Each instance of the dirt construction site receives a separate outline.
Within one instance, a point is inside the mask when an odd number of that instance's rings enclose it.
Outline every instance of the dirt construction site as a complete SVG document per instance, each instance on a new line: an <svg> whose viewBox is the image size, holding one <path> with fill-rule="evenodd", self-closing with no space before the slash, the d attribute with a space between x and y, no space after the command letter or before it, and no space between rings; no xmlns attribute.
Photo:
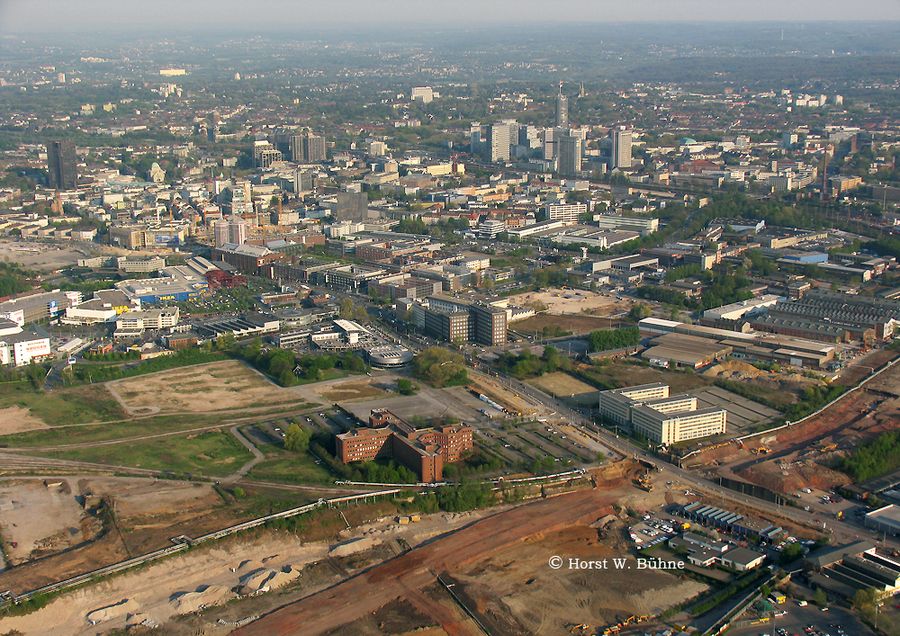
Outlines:
<svg viewBox="0 0 900 636"><path fill-rule="evenodd" d="M131 627L160 628L167 634L250 634L344 634L351 627L358 634L431 634L435 636L480 633L473 619L460 606L464 605L492 634L567 633L572 624L608 625L635 614L650 617L705 590L704 585L665 571L620 570L610 572L555 570L547 564L552 555L591 560L629 555L623 532L626 521L618 509L665 504L665 493L644 493L631 485L635 464L622 461L595 472L593 489L585 478L577 485L561 484L563 493L516 506L504 505L476 512L427 514L411 523L398 523L388 503L322 511L322 517L304 522L304 540L287 531L265 530L234 536L55 597L44 608L25 615L0 617L0 634L14 629L23 634L88 635ZM178 494L185 508L191 507L191 493L163 493L156 503ZM611 529L603 533L590 526L602 517ZM128 513L129 502L122 502L122 513ZM321 534L316 527L333 529Z"/></svg>
<svg viewBox="0 0 900 636"><path fill-rule="evenodd" d="M224 527L248 517L239 507L226 505L210 484L149 479L105 476L79 477L17 478L0 480L0 540L13 568L0 571L0 590L11 590L17 594L140 554L171 545L170 538L183 533L193 536Z"/></svg>
<svg viewBox="0 0 900 636"><path fill-rule="evenodd" d="M237 635L318 634L342 634L352 627L354 633L369 634L411 633L422 628L434 628L433 634L481 634L471 614L492 634L566 633L574 624L612 625L630 615L654 615L704 590L705 586L664 571L574 571L566 567L554 570L550 557L603 559L612 556L629 556L620 538L603 538L589 525L604 517L615 516L614 504L636 490L616 478L611 483L535 501L506 511L495 513L367 570L336 585L281 608L233 632ZM388 610L393 613L393 625L387 630L384 621L370 620ZM399 614L408 622L399 623ZM463 606L471 615L459 611Z"/></svg>
<svg viewBox="0 0 900 636"><path fill-rule="evenodd" d="M509 298L510 304L517 306L546 308L546 312L553 315L586 314L597 316L613 316L629 310L631 305L629 301L623 300L607 295L585 290L552 288L516 295Z"/></svg>
<svg viewBox="0 0 900 636"><path fill-rule="evenodd" d="M900 421L900 365L894 365L861 388L848 394L821 413L798 424L769 433L764 433L745 440L740 444L728 442L710 448L692 457L684 464L688 467L717 465L718 472L724 476L733 476L785 494L791 494L804 487L826 490L851 482L847 475L831 468L837 459L882 432L895 429Z"/></svg>

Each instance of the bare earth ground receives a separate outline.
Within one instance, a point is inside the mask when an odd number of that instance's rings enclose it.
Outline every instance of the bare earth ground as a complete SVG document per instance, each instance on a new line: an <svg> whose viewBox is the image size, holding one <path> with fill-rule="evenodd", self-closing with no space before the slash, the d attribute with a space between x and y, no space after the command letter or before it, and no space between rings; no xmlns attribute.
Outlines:
<svg viewBox="0 0 900 636"><path fill-rule="evenodd" d="M587 525L612 510L611 506L627 488L587 489L530 503L499 514L489 516L460 530L390 560L340 584L287 606L235 631L236 636L255 635L345 633L358 620L399 599L414 600L417 591L434 584L436 574L447 573L452 577L506 550L513 552L530 542L575 526ZM550 554L542 554L527 566L535 574L545 567ZM454 629L453 633L474 633L469 630ZM448 625L441 625L449 633Z"/></svg>
<svg viewBox="0 0 900 636"><path fill-rule="evenodd" d="M179 412L204 412L235 409L260 408L291 404L302 400L298 387L286 388L276 386L257 372L236 361L224 361L173 370L110 382L106 386L120 402L124 408L134 415Z"/></svg>
<svg viewBox="0 0 900 636"><path fill-rule="evenodd" d="M517 306L531 306L537 303L547 307L547 313L556 315L584 313L599 316L609 316L628 311L630 307L630 302L586 290L550 288L545 290L530 292L509 297L510 304Z"/></svg>
<svg viewBox="0 0 900 636"><path fill-rule="evenodd" d="M530 380L528 382L556 397L571 399L579 404L596 404L599 396L598 390L591 386L564 372L556 372L546 374Z"/></svg>
<svg viewBox="0 0 900 636"><path fill-rule="evenodd" d="M373 398L388 395L388 392L377 385L382 383L382 379L367 378L359 380L352 380L323 387L315 392L322 398L330 402L337 402L358 399Z"/></svg>
<svg viewBox="0 0 900 636"><path fill-rule="evenodd" d="M669 572L631 569L596 571L570 570L566 567L555 571L546 564L550 555L558 555L566 559L600 560L627 557L632 568L637 567L622 540L599 540L597 531L585 526L576 526L504 549L461 574L454 576L481 614L487 614L495 633L564 634L570 624L611 625L630 615L657 615L670 606L690 598L705 590L707 586L689 579L682 579Z"/></svg>
<svg viewBox="0 0 900 636"><path fill-rule="evenodd" d="M13 406L0 409L0 436L34 430L49 428L47 424L38 418L33 416L28 409L17 406Z"/></svg>
<svg viewBox="0 0 900 636"><path fill-rule="evenodd" d="M115 510L116 526L98 535L100 523L96 516L82 516L82 527L90 527L92 541L73 549L22 564L15 568L0 572L0 589L20 593L140 554L171 545L170 538L181 534L195 536L225 527L252 516L235 505L226 505L209 484L137 478L111 477L66 477L65 481L73 491L68 496L80 515L81 510L75 502L75 495L97 498L106 496ZM58 534L61 528L78 527L78 523L57 512L53 506L44 506L45 498L28 507L31 533ZM0 480L0 486L19 492L20 487L7 485L27 482L18 480ZM33 479L33 490L43 489L42 480ZM16 539L4 530L3 535L7 541ZM6 513L0 511L0 519L6 519ZM83 533L73 543L81 542Z"/></svg>
<svg viewBox="0 0 900 636"><path fill-rule="evenodd" d="M42 610L25 616L0 619L0 633L15 629L27 635L51 634L58 636L96 634L99 629L106 630L124 627L127 616L123 615L102 623L102 627L90 627L85 617L91 611L129 600L134 612L139 612L155 623L162 624L179 614L173 599L179 594L212 588L204 600L216 604L237 597L230 590L238 585L246 568L232 572L246 562L275 569L289 565L299 568L326 558L335 545L327 542L300 542L295 535L283 532L265 532L255 537L238 537L208 548L201 548L146 567L58 597ZM481 517L484 513L472 513L460 515L437 514L424 518L421 523L402 527L389 517L343 533L345 539L360 537L368 539L367 548L401 536L409 545L416 545L441 533L461 526ZM226 633L230 630L214 624L206 627L203 633Z"/></svg>
<svg viewBox="0 0 900 636"><path fill-rule="evenodd" d="M99 521L85 514L75 498L66 479L52 480L47 487L42 480L22 480L0 482L0 530L2 534L3 546L11 564L16 565L35 557L58 552L94 537L100 529Z"/></svg>

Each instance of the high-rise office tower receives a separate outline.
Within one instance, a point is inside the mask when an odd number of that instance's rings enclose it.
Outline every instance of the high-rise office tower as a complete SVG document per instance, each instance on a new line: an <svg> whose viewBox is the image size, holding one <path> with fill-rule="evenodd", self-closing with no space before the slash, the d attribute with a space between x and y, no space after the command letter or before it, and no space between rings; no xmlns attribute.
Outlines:
<svg viewBox="0 0 900 636"><path fill-rule="evenodd" d="M310 132L306 137L306 150L304 158L305 161L311 163L322 162L326 160L326 142L324 137L316 135Z"/></svg>
<svg viewBox="0 0 900 636"><path fill-rule="evenodd" d="M506 123L493 124L490 129L489 162L508 161L510 158L510 147L511 143L510 136L510 125Z"/></svg>
<svg viewBox="0 0 900 636"><path fill-rule="evenodd" d="M470 152L473 154L480 154L482 151L483 138L482 140L482 128L480 122L473 122L470 126Z"/></svg>
<svg viewBox="0 0 900 636"><path fill-rule="evenodd" d="M549 161L555 159L557 155L557 140L556 129L550 128L543 129L542 154L543 159Z"/></svg>
<svg viewBox="0 0 900 636"><path fill-rule="evenodd" d="M67 140L56 140L46 144L48 163L49 183L50 187L59 190L74 190L77 186L77 160L74 142Z"/></svg>
<svg viewBox="0 0 900 636"><path fill-rule="evenodd" d="M567 96L563 94L562 89L563 84L560 82L556 106L556 126L559 128L568 128L569 124L568 101Z"/></svg>
<svg viewBox="0 0 900 636"><path fill-rule="evenodd" d="M316 135L309 131L305 131L301 134L292 135L289 141L290 157L292 161L299 163L312 163L321 162L326 160L326 145L324 137Z"/></svg>
<svg viewBox="0 0 900 636"><path fill-rule="evenodd" d="M364 192L339 192L337 195L337 204L334 212L334 216L337 221L364 221L368 216L368 195Z"/></svg>
<svg viewBox="0 0 900 636"><path fill-rule="evenodd" d="M582 164L582 143L579 137L572 135L562 135L558 141L558 174L563 177L575 177L581 172Z"/></svg>
<svg viewBox="0 0 900 636"><path fill-rule="evenodd" d="M612 131L611 136L612 143L611 156L611 168L615 169L630 168L632 165L632 131L622 127L618 127Z"/></svg>
<svg viewBox="0 0 900 636"><path fill-rule="evenodd" d="M315 188L315 179L316 173L312 170L303 170L297 169L294 173L294 193L299 195L308 192L312 192Z"/></svg>

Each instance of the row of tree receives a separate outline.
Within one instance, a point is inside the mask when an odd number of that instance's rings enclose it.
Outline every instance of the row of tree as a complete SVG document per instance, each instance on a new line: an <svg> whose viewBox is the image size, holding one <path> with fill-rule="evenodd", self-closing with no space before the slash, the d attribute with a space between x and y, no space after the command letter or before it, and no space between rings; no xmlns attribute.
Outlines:
<svg viewBox="0 0 900 636"><path fill-rule="evenodd" d="M870 441L859 446L849 455L843 458L840 463L840 469L853 477L856 482L865 481L893 471L900 467L900 430L886 431Z"/></svg>
<svg viewBox="0 0 900 636"><path fill-rule="evenodd" d="M634 326L625 327L608 330L600 330L589 333L588 340L590 351L595 352L612 350L635 346L640 343L640 335L638 327Z"/></svg>
<svg viewBox="0 0 900 636"><path fill-rule="evenodd" d="M571 366L571 360L554 347L548 345L544 349L541 356L534 355L529 349L517 354L506 352L502 353L495 364L501 369L519 379L539 376L545 373L550 373L560 370L569 370Z"/></svg>

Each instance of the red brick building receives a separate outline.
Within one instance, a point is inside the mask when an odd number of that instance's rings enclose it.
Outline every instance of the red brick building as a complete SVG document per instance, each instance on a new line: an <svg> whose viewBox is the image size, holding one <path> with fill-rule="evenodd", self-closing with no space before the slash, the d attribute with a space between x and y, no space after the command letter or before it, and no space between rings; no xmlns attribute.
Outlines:
<svg viewBox="0 0 900 636"><path fill-rule="evenodd" d="M336 435L336 455L344 463L391 458L415 471L422 482L433 482L442 480L444 463L459 461L473 446L473 432L470 427L457 425L434 428L416 429L387 409L374 409L370 415L367 428L357 428L343 434Z"/></svg>

